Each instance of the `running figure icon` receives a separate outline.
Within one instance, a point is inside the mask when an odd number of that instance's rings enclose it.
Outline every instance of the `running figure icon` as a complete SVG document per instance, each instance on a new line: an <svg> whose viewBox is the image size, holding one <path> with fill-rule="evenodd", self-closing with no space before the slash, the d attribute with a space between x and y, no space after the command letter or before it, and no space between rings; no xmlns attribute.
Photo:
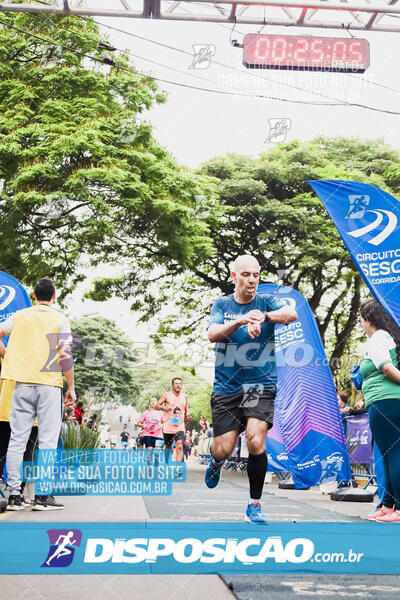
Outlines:
<svg viewBox="0 0 400 600"><path fill-rule="evenodd" d="M60 535L55 543L58 546L54 553L49 557L45 564L49 566L51 561L55 558L60 558L68 555L74 553L71 549L66 546L77 544L77 540L73 539L74 533L73 531L69 531L67 535Z"/></svg>

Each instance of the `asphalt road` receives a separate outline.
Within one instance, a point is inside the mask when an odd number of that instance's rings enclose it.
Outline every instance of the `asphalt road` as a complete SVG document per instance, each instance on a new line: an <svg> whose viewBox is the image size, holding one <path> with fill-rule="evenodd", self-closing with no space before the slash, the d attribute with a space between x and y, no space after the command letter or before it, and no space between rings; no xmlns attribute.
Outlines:
<svg viewBox="0 0 400 600"><path fill-rule="evenodd" d="M359 574L349 575L223 575L222 579L238 600L340 600L351 598L363 600L398 600L400 596L400 576L382 576ZM248 498L247 476L237 472L223 472L222 480L215 490L208 490L204 484L204 466L193 463L189 466L187 482L183 484L174 484L174 494L168 498L154 497L146 497L144 500L151 519L156 520L189 521L242 521ZM265 485L263 496L263 508L271 521L324 522L358 522L370 512L374 504L332 502L328 496L322 496L317 487L310 490L280 490L276 484Z"/></svg>
<svg viewBox="0 0 400 600"><path fill-rule="evenodd" d="M167 599L202 600L206 597L230 600L236 597L241 600L340 600L347 598L366 600L398 600L400 596L400 576L353 575L228 575L221 578L215 575L74 575L0 576L1 597L11 600L26 598L32 600L55 597L59 600L121 600L128 597L134 600ZM0 514L0 544L1 542L1 522L20 521L28 522L87 521L101 522L132 521L242 521L248 498L247 476L239 472L223 472L222 480L216 489L208 490L204 484L204 466L192 461L188 465L188 477L186 483L175 483L172 496L164 497L64 497L65 511L45 513L27 511ZM317 488L301 491L279 489L276 484L267 484L265 488L263 499L264 510L272 522L326 522L358 522L373 508L373 504L331 502L328 496L322 496ZM119 411L107 416L113 430L120 434ZM133 433L134 414L131 414L131 433ZM125 409L123 424L129 413L129 409Z"/></svg>

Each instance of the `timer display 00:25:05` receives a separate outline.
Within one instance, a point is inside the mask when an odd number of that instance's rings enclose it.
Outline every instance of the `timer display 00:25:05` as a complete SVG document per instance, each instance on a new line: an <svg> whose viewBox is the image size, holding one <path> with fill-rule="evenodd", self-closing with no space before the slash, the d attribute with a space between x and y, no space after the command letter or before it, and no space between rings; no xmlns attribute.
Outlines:
<svg viewBox="0 0 400 600"><path fill-rule="evenodd" d="M255 61L270 61L278 64L289 60L299 64L308 63L308 64L337 63L368 64L369 61L365 55L362 40L353 40L314 38L300 38L292 37L293 41L289 41L287 37L272 36L268 37L261 36L244 51L248 60L250 57Z"/></svg>

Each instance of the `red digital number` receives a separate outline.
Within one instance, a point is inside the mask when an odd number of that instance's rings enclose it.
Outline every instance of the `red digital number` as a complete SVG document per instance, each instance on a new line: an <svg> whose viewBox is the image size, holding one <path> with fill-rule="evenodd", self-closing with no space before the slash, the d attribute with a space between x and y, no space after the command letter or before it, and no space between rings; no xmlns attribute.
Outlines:
<svg viewBox="0 0 400 600"><path fill-rule="evenodd" d="M256 43L255 50L255 58L262 59L270 58L270 52L269 54L270 46L270 39L268 38L258 38Z"/></svg>
<svg viewBox="0 0 400 600"><path fill-rule="evenodd" d="M271 55L273 59L280 61L285 59L286 58L286 54L287 46L288 44L286 39L282 38L276 38L273 42L272 47L272 51ZM277 46L280 45L280 47Z"/></svg>
<svg viewBox="0 0 400 600"><path fill-rule="evenodd" d="M354 41L350 43L349 49L350 53L349 60L353 62L360 63L360 65L363 61L363 54L361 48L362 45L360 41Z"/></svg>
<svg viewBox="0 0 400 600"><path fill-rule="evenodd" d="M300 38L297 43L297 48L294 53L294 59L299 62L303 61L305 62L307 58L307 54L309 45L309 41L307 39L301 38ZM304 45L301 48L300 44Z"/></svg>
<svg viewBox="0 0 400 600"><path fill-rule="evenodd" d="M333 46L333 63L338 62L344 62L346 59L346 43L343 41L337 41Z"/></svg>
<svg viewBox="0 0 400 600"><path fill-rule="evenodd" d="M311 43L311 62L313 63L317 63L319 64L323 62L324 54L323 50L324 44L323 46L323 41L319 39L315 40Z"/></svg>

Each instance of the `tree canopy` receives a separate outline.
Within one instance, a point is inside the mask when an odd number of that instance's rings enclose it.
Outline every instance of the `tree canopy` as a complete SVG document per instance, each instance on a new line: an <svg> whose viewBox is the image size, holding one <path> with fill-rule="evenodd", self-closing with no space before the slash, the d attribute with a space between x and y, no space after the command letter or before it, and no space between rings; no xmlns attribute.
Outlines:
<svg viewBox="0 0 400 600"><path fill-rule="evenodd" d="M138 361L133 342L116 326L115 322L101 317L75 319L70 323L75 342L74 357L75 384L78 400L85 396L104 401L108 400L118 400L127 404L132 404L141 391L141 384L134 372L135 365Z"/></svg>
<svg viewBox="0 0 400 600"><path fill-rule="evenodd" d="M306 181L316 179L345 179L371 183L394 194L400 190L400 154L380 140L367 140L319 137L310 142L293 142L279 145L255 158L233 155L211 159L200 168L199 174L210 178L214 187L213 195L204 196L198 218L206 223L213 243L213 253L198 261L189 269L176 263L170 263L168 274L157 290L152 289L145 278L135 290L134 309L142 310L145 319L153 315L155 307L160 308L173 298L179 308L161 321L158 332L160 336L172 333L191 335L194 339L200 335L197 325L209 311L212 301L217 295L232 293L233 287L230 277L230 262L239 254L252 253L260 263L263 280L290 285L304 294L316 316L322 337L331 347L333 358L341 357L357 321L358 308L366 289L327 212ZM109 280L106 285L129 298L131 291L129 287L111 286ZM96 285L97 292L103 289L104 282L98 281Z"/></svg>
<svg viewBox="0 0 400 600"><path fill-rule="evenodd" d="M140 119L141 115L155 104L166 101L165 95L159 92L153 79L138 73L125 54L112 55L111 64L105 64L100 42L105 42L93 20L69 16L2 13L0 27L0 209L0 268L10 273L25 284L32 284L38 276L52 275L62 293L61 300L86 274L85 264L117 263L123 266L126 256L133 267L129 271L129 281L133 286L141 264L146 266L149 256L161 266L173 260L186 267L209 252L206 223L197 223L192 217L195 196L199 191L202 178L179 166L169 153L154 140L150 123Z"/></svg>

